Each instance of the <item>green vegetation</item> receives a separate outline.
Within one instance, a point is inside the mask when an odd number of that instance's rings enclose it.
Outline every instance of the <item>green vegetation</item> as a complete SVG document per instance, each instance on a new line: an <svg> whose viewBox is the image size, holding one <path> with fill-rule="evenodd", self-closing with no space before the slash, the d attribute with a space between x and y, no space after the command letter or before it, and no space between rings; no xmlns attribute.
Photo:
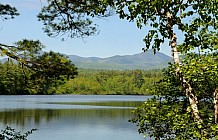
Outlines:
<svg viewBox="0 0 218 140"><path fill-rule="evenodd" d="M176 66L172 65L167 69L165 71L163 80L162 80L154 87L153 92L154 97L145 102L143 105L134 110L134 117L130 121L137 124L139 127L138 131L145 134L146 136L151 137L167 139L209 139L218 138L218 128L216 116L216 106L217 104L213 102L217 99L216 90L218 82L218 72L217 68L218 64L218 54L216 53L204 55L190 54L184 58L183 62L185 65L181 69L182 74L187 80L191 84L193 92L196 96L198 112L193 112L192 107L194 103L191 98L187 98L186 91L183 83L174 72ZM198 113L201 118L195 118L194 113ZM190 106L190 101L193 103Z"/></svg>
<svg viewBox="0 0 218 140"><path fill-rule="evenodd" d="M14 61L9 57L7 62L3 64L0 63L1 72L0 77L0 94L7 94L7 95L11 94L15 95L28 94L54 94L58 86L62 85L68 81L69 79L73 79L77 73L77 68L67 58L60 54L52 52L44 53L41 55L38 54L41 52L42 44L38 41L27 40L23 40L16 43L17 46L10 49L10 51L16 53L21 57L20 61Z"/></svg>
<svg viewBox="0 0 218 140"><path fill-rule="evenodd" d="M138 28L142 28L143 26L150 27L147 34L144 39L146 47L144 49L145 51L151 48L155 51L153 52L159 51L162 43L169 42L171 49L174 64L170 64L164 75L164 79L155 87L153 93L154 97L145 102L141 107L137 108L134 112L134 117L131 122L136 123L139 127L138 131L149 137L153 137L158 140L161 139L218 139L218 56L217 52L218 40L218 1L216 0L162 0L163 1L155 0L135 0L131 1L119 0L114 2L116 6L116 10L122 19L126 19L129 21L135 21ZM179 52L186 57L180 62ZM199 54L190 52L195 49L199 49ZM177 41L177 36L181 40Z"/></svg>
<svg viewBox="0 0 218 140"><path fill-rule="evenodd" d="M47 63L45 63L47 61L41 61L46 65L43 66L47 67L46 64L47 64L52 65L52 62L55 62L52 69L47 69L38 71L34 71L24 67L23 68L21 64L13 62L10 58L6 63L2 64L0 63L1 72L0 77L0 94L12 94L16 95L27 94L121 94L125 95L129 94L148 95L149 93L149 87L162 78L161 70L151 70L147 71L139 70L128 70L124 71L106 70L95 70L79 69L79 74L74 79L74 77L77 72L74 65L68 64L62 62L58 63L58 61L52 59L57 59L52 57L48 57L49 53L45 53L45 54L39 57L39 60L44 60L46 56L48 61L49 59L54 60ZM62 58L64 61L69 62L66 58ZM50 52L50 56L55 54L52 52ZM56 56L61 57L60 55L54 55Z"/></svg>
<svg viewBox="0 0 218 140"><path fill-rule="evenodd" d="M134 111L134 117L131 121L139 126L139 132L156 139L218 139L218 62L217 58L218 40L218 0L134 0L130 1L122 0L104 0L98 1L94 0L80 1L56 0L48 0L48 6L44 7L38 17L45 25L44 31L50 36L56 36L60 34L67 34L70 38L79 37L85 37L95 34L97 30L91 19L95 17L104 17L110 15L111 8L114 9L121 19L125 19L129 21L135 21L140 30L143 26L149 27L148 32L144 39L145 45L145 51L151 48L155 51L159 51L162 43L168 42L171 48L174 64L171 64L164 74L164 79L160 81L158 85L154 87L153 98L147 101L140 107ZM142 94L149 84L146 83L147 80L143 72L140 72L122 71L110 72L101 72L94 75L94 73L88 76L84 73L78 77L79 81L71 81L65 85L69 92L78 90L88 95L87 91L91 91L96 94L103 90L106 95L109 90L117 94L128 94L133 93ZM24 64L11 49L11 46L0 44L0 48L4 54L15 59ZM4 14L0 12L0 16L5 14L10 16L18 15L15 9L9 6L5 6L7 10ZM53 85L47 81L47 77L44 77L45 83L42 84L44 88ZM179 52L186 57L181 62L179 59ZM201 54L190 53L197 48ZM61 92L65 90L61 89L57 90ZM176 37L180 38L179 43ZM15 73L11 72L9 74L13 75ZM8 87L12 86L8 83Z"/></svg>
<svg viewBox="0 0 218 140"><path fill-rule="evenodd" d="M149 95L149 88L162 78L162 75L161 70L150 70L146 71L140 70L128 70L124 71L112 70L95 70L79 69L79 73L77 77L74 79L69 80L65 85L59 87L56 92L58 94L109 94L136 95Z"/></svg>
<svg viewBox="0 0 218 140"><path fill-rule="evenodd" d="M63 55L52 52L41 54L41 51L44 47L40 41L28 40L25 39L18 42L11 46L10 45L0 44L1 55L8 57L8 61L4 64L0 64L1 69L0 94L14 94L18 95L23 94L73 94L71 93L81 94L149 94L148 88L161 78L160 71L153 71L155 72L138 70L126 71L95 71L87 72L90 70L81 70L76 79L72 79L77 75L76 67L67 59ZM50 36L55 36L63 33L70 33L69 37L84 37L94 35L97 31L96 27L89 18L96 17L105 17L110 16L111 8L109 8L107 3L92 1L80 2L72 1L73 5L67 1L65 2L48 0L48 7L44 7L37 17L43 22L45 26L44 31ZM0 16L6 19L10 19L20 15L15 8L8 5L0 5ZM135 61L140 61L138 57ZM73 15L69 14L73 11Z"/></svg>
<svg viewBox="0 0 218 140"><path fill-rule="evenodd" d="M123 55L121 56L117 55L112 57L102 58L94 57L90 57L86 58L73 55L70 55L68 56L71 61L79 68L88 69L95 69L114 70L132 70L139 69L143 70L160 69L165 68L168 66L168 62L172 62L172 58L171 57L159 52L158 52L154 55L152 50L150 50L146 52L142 52L138 54L130 55Z"/></svg>
<svg viewBox="0 0 218 140"><path fill-rule="evenodd" d="M23 134L19 131L17 131L14 129L8 126L3 130L1 130L0 137L1 140L27 140L27 138L31 133L32 135L33 131L35 131L38 129L33 129L29 131L28 131Z"/></svg>

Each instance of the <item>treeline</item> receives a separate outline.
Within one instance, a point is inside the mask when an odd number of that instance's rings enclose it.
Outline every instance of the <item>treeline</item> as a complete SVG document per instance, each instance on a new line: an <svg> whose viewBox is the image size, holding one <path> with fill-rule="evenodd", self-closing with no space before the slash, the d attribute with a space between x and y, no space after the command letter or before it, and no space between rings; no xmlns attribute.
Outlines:
<svg viewBox="0 0 218 140"><path fill-rule="evenodd" d="M22 64L12 60L13 59L9 59L4 63L0 63L0 95L13 95L46 94L105 94L128 95L144 95L149 94L149 88L162 78L162 74L161 70L127 70L123 71L115 70L99 70L81 69L77 70L73 64L69 64L62 66L64 61L68 62L68 60L62 56L55 53L51 52L49 53L45 53L37 59L43 61L44 69L38 69L32 70L33 66L30 68L26 67ZM46 69L46 65L50 65L51 68Z"/></svg>
<svg viewBox="0 0 218 140"><path fill-rule="evenodd" d="M7 51L5 48L4 52L7 57L7 61L4 63L0 63L0 95L11 95L48 94L109 94L128 95L132 94L137 95L142 95L149 94L149 90L151 86L162 78L161 70L151 70L147 71L141 70L126 70L122 71L116 70L100 70L80 69L78 76L78 71L75 65L65 56L61 54L50 51L51 52L43 52L44 45L39 41L23 39L23 40L16 42L14 46L10 46Z"/></svg>
<svg viewBox="0 0 218 140"><path fill-rule="evenodd" d="M127 70L123 71L115 70L97 70L83 69L79 69L78 74L75 79L72 79L62 86L59 86L56 93L59 94L104 94L133 95L131 94L138 95L148 95L150 87L152 86L158 81L162 78L162 70L158 69L150 70Z"/></svg>

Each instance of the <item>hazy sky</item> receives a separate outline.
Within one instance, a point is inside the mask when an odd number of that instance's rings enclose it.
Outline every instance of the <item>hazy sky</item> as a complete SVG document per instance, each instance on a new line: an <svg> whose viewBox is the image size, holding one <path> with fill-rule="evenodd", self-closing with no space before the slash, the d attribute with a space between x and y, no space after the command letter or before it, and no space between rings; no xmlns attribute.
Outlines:
<svg viewBox="0 0 218 140"><path fill-rule="evenodd" d="M43 27L42 22L38 21L36 16L39 12L45 0L1 0L1 3L6 3L10 4L18 9L20 16L19 16L12 20L4 21L0 20L0 43L10 44L10 45L22 39L37 39L41 41L46 47L45 51L51 50L62 53L68 54L72 54L81 56L86 57L107 57L117 55L127 55L132 54L141 53L144 46L143 38L146 34L146 27L142 30L138 29L135 23L130 23L125 20L120 20L116 15L112 17L102 20L99 19L94 21L99 25L100 34L96 36L92 36L84 39L72 39L68 38L66 41L61 41L61 38L50 38L43 32L42 27ZM161 52L170 55L170 48L167 43L162 46Z"/></svg>

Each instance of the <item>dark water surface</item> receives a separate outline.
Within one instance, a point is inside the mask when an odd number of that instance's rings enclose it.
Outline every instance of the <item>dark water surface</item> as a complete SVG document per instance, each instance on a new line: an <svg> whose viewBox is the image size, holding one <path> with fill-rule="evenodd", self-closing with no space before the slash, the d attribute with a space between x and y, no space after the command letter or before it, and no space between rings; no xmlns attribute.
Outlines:
<svg viewBox="0 0 218 140"><path fill-rule="evenodd" d="M131 112L135 107L139 105L149 97L143 96L129 96L107 95L53 95L49 96L41 95L36 96L0 96L0 129L4 129L6 126L10 126L18 130L23 131L29 130L33 128L37 128L38 130L28 137L28 140L143 140L143 136L138 134L136 125L128 122L131 117Z"/></svg>

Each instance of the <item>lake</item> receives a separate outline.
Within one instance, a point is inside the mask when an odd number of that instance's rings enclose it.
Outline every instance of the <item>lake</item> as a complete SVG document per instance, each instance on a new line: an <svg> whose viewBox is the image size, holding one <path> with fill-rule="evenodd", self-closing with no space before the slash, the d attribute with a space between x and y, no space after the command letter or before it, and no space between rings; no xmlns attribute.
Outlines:
<svg viewBox="0 0 218 140"><path fill-rule="evenodd" d="M6 126L10 126L15 129L23 132L29 130L33 128L39 129L28 137L28 140L98 140L143 140L143 135L138 134L136 125L128 122L131 117L131 111L137 106L143 103L149 96L133 96L111 95L41 95L33 95L29 96L23 95L21 96L0 96L0 129L4 129Z"/></svg>

